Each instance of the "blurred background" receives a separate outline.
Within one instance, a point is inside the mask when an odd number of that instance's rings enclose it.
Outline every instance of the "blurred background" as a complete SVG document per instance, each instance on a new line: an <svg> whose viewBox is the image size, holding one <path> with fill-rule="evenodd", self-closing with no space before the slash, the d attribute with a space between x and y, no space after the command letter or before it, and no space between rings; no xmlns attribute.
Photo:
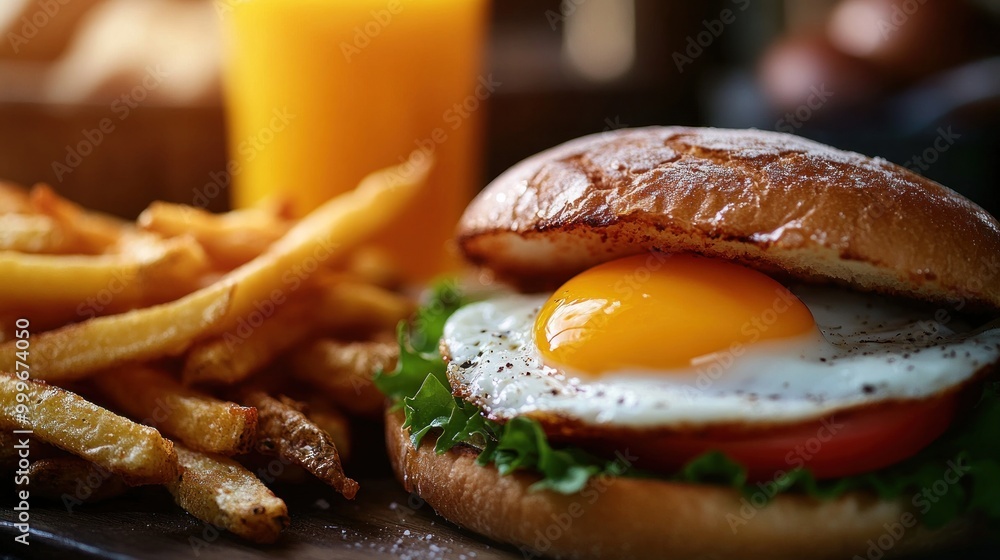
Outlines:
<svg viewBox="0 0 1000 560"><path fill-rule="evenodd" d="M471 185L452 187L473 192L519 159L572 137L616 128L658 124L752 127L796 133L839 147L882 156L962 192L996 215L1000 213L1000 0L722 0L699 2L655 0L498 0L485 5L479 47L464 39L453 48L473 51L482 66L470 88L477 101L457 110L475 114L475 136L461 141L474 144ZM67 196L90 206L133 218L154 197L222 210L231 204L229 173L239 148L226 134L232 130L233 95L227 96L223 70L235 44L225 38L228 14L258 0L3 0L0 13L0 178L24 184L49 183ZM391 0L365 12L355 36L345 27L347 40L326 51L314 75L356 55L361 62L368 45L396 33L384 14L402 20L417 1ZM273 85L267 71L256 79L242 78L237 87L251 91ZM446 49L458 31L429 30ZM385 105L410 93L395 85ZM379 91L365 90L359 99L377 99ZM321 125L336 129L340 124L333 118ZM372 20L383 27L364 28Z"/></svg>

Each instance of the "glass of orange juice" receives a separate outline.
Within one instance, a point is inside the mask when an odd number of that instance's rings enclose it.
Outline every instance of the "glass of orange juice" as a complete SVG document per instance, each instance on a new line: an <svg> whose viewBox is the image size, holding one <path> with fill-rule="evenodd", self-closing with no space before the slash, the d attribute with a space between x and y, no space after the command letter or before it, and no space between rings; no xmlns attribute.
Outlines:
<svg viewBox="0 0 1000 560"><path fill-rule="evenodd" d="M434 156L435 166L423 195L401 220L377 240L401 266L410 280L422 280L453 265L447 246L453 227L480 180L482 105L499 84L480 72L489 0L243 0L226 4L227 54L225 85L231 156L232 198L235 207L251 206L276 197L289 200L294 214L303 215L337 193L353 188L369 172L403 162L415 149Z"/></svg>

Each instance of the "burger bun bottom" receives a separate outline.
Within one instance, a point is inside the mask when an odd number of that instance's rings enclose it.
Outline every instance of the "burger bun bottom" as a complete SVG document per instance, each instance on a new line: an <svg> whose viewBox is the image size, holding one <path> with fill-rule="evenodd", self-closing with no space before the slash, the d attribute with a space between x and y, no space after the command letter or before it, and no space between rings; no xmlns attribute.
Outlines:
<svg viewBox="0 0 1000 560"><path fill-rule="evenodd" d="M386 412L386 435L388 451L396 476L408 492L415 492L446 519L472 531L519 548L526 558L736 558L796 559L801 558L869 558L870 552L882 558L925 553L969 538L971 523L957 522L932 532L919 524L915 513L907 509L908 501L887 502L859 492L826 501L784 493L763 504L769 483L761 483L760 492L747 497L730 488L656 480L595 476L581 492L571 495L528 489L538 477L521 472L502 477L493 466L478 466L475 449L458 447L439 455L434 452L432 438L428 437L417 450L412 447L401 410ZM624 463L629 457L627 449L622 449L618 460Z"/></svg>

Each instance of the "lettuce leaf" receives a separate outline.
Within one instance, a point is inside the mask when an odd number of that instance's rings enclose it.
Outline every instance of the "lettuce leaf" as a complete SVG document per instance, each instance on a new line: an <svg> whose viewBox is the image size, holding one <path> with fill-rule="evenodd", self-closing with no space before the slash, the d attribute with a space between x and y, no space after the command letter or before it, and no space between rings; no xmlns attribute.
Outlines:
<svg viewBox="0 0 1000 560"><path fill-rule="evenodd" d="M519 470L537 473L540 478L531 488L569 494L580 492L593 477L603 475L641 477L660 476L634 469L625 456L610 461L574 447L552 447L539 423L529 418L517 418L502 424L490 421L477 406L452 395L444 363L436 349L448 317L468 301L453 282L437 283L411 323L399 326L400 358L394 371L377 373L375 386L402 406L413 446L419 446L426 436L436 434L435 451L441 454L460 444L477 448L479 465L493 464L503 476ZM926 526L937 527L965 514L978 513L994 523L1000 522L1000 412L999 384L991 384L965 420L912 458L880 471L818 482L807 468L797 468L767 481L748 482L746 469L716 450L695 458L668 479L690 483L722 485L736 488L755 504L764 503L780 493L794 492L822 499L832 499L851 491L869 491L884 499L902 499L910 503Z"/></svg>
<svg viewBox="0 0 1000 560"><path fill-rule="evenodd" d="M445 323L454 311L467 303L465 296L461 293L455 281L442 281L435 284L427 297L420 307L411 323L401 322L397 328L397 339L400 346L400 355L393 372L377 371L374 380L375 384L382 393L395 400L416 395L429 374L448 386L444 363L437 349L437 345L443 333Z"/></svg>
<svg viewBox="0 0 1000 560"><path fill-rule="evenodd" d="M621 469L614 464L575 448L552 449L538 422L523 418L516 419L501 425L486 418L477 406L452 396L449 386L435 375L425 375L420 387L413 395L402 399L405 416L404 428L409 428L412 446L418 447L426 436L433 431L437 436L434 449L440 455L458 445L470 445L480 450L477 462L482 465L495 464L500 473L505 475L518 470L528 470L540 473L542 478L531 487L535 490L549 489L568 494L580 491L592 476L603 473L616 473Z"/></svg>

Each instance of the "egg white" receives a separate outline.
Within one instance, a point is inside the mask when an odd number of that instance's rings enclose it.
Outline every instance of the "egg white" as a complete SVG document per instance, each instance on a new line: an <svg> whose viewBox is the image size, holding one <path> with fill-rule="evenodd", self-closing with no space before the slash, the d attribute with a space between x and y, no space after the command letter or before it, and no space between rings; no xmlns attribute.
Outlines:
<svg viewBox="0 0 1000 560"><path fill-rule="evenodd" d="M1000 327L973 329L947 311L912 307L880 296L827 287L799 286L790 289L811 311L821 332L795 339L752 343L755 333L767 328L768 312L744 330L748 338L683 370L654 371L622 370L594 378L544 364L533 338L533 324L548 295L505 295L469 305L457 311L446 323L441 348L449 359L448 374L454 388L499 420L541 412L595 425L638 428L706 425L735 422L789 423L814 419L851 407L889 400L921 399L960 385L981 369L1000 360Z"/></svg>

